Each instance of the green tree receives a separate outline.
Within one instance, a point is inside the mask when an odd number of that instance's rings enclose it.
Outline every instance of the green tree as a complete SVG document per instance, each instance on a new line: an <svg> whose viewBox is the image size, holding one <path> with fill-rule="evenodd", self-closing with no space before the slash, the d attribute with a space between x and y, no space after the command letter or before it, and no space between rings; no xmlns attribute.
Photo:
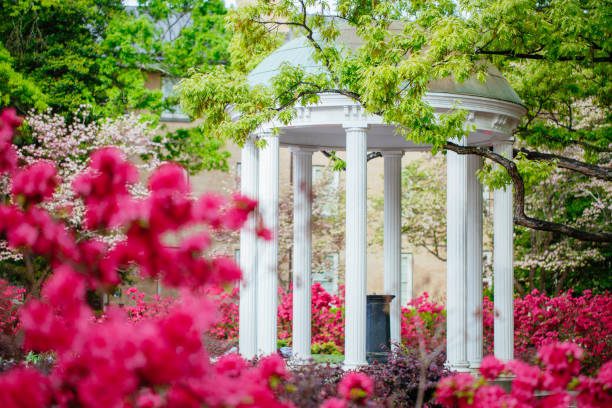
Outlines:
<svg viewBox="0 0 612 408"><path fill-rule="evenodd" d="M47 108L68 118L83 105L87 105L91 113L91 119L114 118L131 111L141 112L147 120L156 122L164 110L171 110L177 103L176 97L164 97L160 89L146 89L148 74L155 71L171 78L184 77L189 69L204 71L215 65L227 64L229 56L228 43L229 37L224 28L223 21L226 11L222 1L168 0L140 1L138 6L126 8L121 0L77 0L68 2L53 0L1 0L0 45L0 106L15 106L24 116L32 109L39 111ZM193 172L203 169L227 169L227 154L219 151L224 143L210 138L205 130L197 127L187 131L167 133L165 155L186 164Z"/></svg>
<svg viewBox="0 0 612 408"><path fill-rule="evenodd" d="M313 57L324 69L314 75L297 66L285 65L269 86L250 87L245 81L248 65L236 63L233 69L194 74L180 85L183 107L193 115L199 116L222 137L241 141L261 124L273 120L287 124L295 115L295 106L316 103L322 93L334 93L346 96L362 104L368 112L380 115L385 122L397 125L404 136L418 143L432 144L433 151L448 150L463 154L477 154L488 160L482 176L492 188L512 183L514 191L514 220L517 225L579 240L606 243L612 241L611 224L580 225L572 219L547 219L526 213L526 196L532 186L548 178L556 168L563 168L609 184L612 179L612 170L606 165L612 139L611 112L612 15L607 1L459 0L371 2L363 4L352 0L340 0L333 11L326 1L309 0L271 2L260 0L254 4L240 8L230 16L229 29L236 34L232 54L244 61L252 60L256 51L272 48L279 36L279 27L289 28L304 36L312 49ZM493 64L507 77L525 103L529 113L516 131L517 153L512 159L496 154L486 147L463 147L451 141L465 136L465 111L456 109L437 117L423 97L432 81L452 76L456 82L471 78L486 79L488 64ZM340 43L340 27L349 25L363 43L353 51ZM226 109L230 105L242 115L232 122ZM603 120L590 123L589 112L596 112ZM567 149L580 149L570 156Z"/></svg>

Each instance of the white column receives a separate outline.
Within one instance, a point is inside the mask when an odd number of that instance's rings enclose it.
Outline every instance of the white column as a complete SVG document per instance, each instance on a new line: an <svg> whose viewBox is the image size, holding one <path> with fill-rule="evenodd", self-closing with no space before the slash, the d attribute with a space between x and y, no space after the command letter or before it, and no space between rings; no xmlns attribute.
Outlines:
<svg viewBox="0 0 612 408"><path fill-rule="evenodd" d="M391 344L399 344L401 340L401 305L405 303L408 299L401 299L401 174L401 163L402 151L383 151L384 163L384 293L395 296L390 305L390 326Z"/></svg>
<svg viewBox="0 0 612 408"><path fill-rule="evenodd" d="M267 355L275 353L277 349L277 313L278 295L277 290L278 280L278 196L279 160L279 138L270 132L261 133L260 137L267 143L260 151L259 170L259 195L260 211L264 225L273 230L273 239L269 241L259 239L258 246L257 319L257 347L259 355Z"/></svg>
<svg viewBox="0 0 612 408"><path fill-rule="evenodd" d="M501 360L509 360L513 358L514 354L513 294L513 187L509 185L502 189L494 190L494 286L494 305L495 309L494 326L494 355ZM508 158L512 158L512 142L506 142L494 145L494 151Z"/></svg>
<svg viewBox="0 0 612 408"><path fill-rule="evenodd" d="M366 364L366 275L367 271L366 254L366 233L367 221L366 217L367 191L367 128L361 127L347 127L346 132L346 238L345 242L346 270L345 276L346 292L345 319L345 368L350 369Z"/></svg>
<svg viewBox="0 0 612 408"><path fill-rule="evenodd" d="M312 248L311 214L312 172L312 156L313 150L304 148L293 148L294 201L293 224L294 234L293 251L293 357L296 361L301 362L309 360L311 356L311 271Z"/></svg>
<svg viewBox="0 0 612 408"><path fill-rule="evenodd" d="M250 359L255 358L257 351L257 238L255 233L256 225L255 214L251 214L248 220L240 233L240 264L243 276L240 286L239 319L239 351L244 358ZM248 140L242 149L241 156L241 193L255 200L258 196L258 151L252 140Z"/></svg>
<svg viewBox="0 0 612 408"><path fill-rule="evenodd" d="M467 158L467 196L468 200L467 215L467 358L471 370L479 368L483 355L482 284L483 284L482 273L483 267L482 263L483 255L482 251L483 237L483 206L482 187L476 173L482 166L482 157L470 154Z"/></svg>
<svg viewBox="0 0 612 408"><path fill-rule="evenodd" d="M466 184L467 178L467 159L465 155L459 155L449 151L447 156L447 288L447 362L451 370L463 371L468 368L467 353L466 299L467 259L467 188Z"/></svg>

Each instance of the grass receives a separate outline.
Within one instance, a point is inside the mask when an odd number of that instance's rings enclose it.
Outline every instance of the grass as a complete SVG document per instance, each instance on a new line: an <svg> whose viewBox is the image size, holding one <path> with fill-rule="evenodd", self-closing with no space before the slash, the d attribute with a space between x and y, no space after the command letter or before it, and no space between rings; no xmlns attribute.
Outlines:
<svg viewBox="0 0 612 408"><path fill-rule="evenodd" d="M338 364L343 362L344 360L344 355L319 354L313 354L312 357L315 362L320 363L327 363Z"/></svg>

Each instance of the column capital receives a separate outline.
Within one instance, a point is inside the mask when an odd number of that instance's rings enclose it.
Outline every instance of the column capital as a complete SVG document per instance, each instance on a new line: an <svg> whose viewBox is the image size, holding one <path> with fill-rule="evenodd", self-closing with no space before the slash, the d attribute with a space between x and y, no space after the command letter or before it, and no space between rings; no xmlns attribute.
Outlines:
<svg viewBox="0 0 612 408"><path fill-rule="evenodd" d="M381 150L381 153L383 157L401 157L404 155L404 151L402 150Z"/></svg>
<svg viewBox="0 0 612 408"><path fill-rule="evenodd" d="M509 138L511 139L505 139L493 141L493 145L513 145L514 143L514 138Z"/></svg>
<svg viewBox="0 0 612 408"><path fill-rule="evenodd" d="M349 131L367 131L368 127L368 124L364 122L363 123L359 122L357 123L343 123L342 127L348 132Z"/></svg>
<svg viewBox="0 0 612 408"><path fill-rule="evenodd" d="M310 154L311 155L315 152L316 152L322 149L317 147L305 146L290 146L289 149L290 152L296 154L302 154L306 155Z"/></svg>
<svg viewBox="0 0 612 408"><path fill-rule="evenodd" d="M274 133L273 129L271 128L258 128L257 130L252 133L252 134L255 139L274 137L278 137L279 135L278 133Z"/></svg>

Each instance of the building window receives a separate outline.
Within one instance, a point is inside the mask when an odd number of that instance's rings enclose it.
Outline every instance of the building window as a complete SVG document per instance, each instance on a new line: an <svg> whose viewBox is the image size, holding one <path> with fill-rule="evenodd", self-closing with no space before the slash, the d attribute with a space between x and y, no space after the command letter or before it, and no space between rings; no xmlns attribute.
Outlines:
<svg viewBox="0 0 612 408"><path fill-rule="evenodd" d="M319 283L328 293L333 294L337 294L338 285L339 263L339 253L335 253L327 255L327 260L328 268L325 270L320 270L313 273L313 283Z"/></svg>
<svg viewBox="0 0 612 408"><path fill-rule="evenodd" d="M183 112L178 104L173 106L171 110L164 110L161 116L161 120L166 121L190 121L189 117L185 114ZM174 87L178 84L179 79L177 78L162 76L161 81L161 88L164 99L176 96Z"/></svg>
<svg viewBox="0 0 612 408"><path fill-rule="evenodd" d="M240 249L235 249L234 252L234 260L236 263L236 264L240 265Z"/></svg>
<svg viewBox="0 0 612 408"><path fill-rule="evenodd" d="M411 253L401 253L401 283L400 304L403 306L412 300L413 296L413 257Z"/></svg>

